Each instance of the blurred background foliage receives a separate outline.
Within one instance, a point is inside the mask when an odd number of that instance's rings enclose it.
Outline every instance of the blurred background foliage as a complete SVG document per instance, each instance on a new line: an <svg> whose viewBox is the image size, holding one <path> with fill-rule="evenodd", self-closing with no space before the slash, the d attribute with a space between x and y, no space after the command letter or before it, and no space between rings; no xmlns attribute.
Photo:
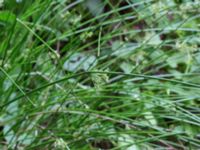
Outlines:
<svg viewBox="0 0 200 150"><path fill-rule="evenodd" d="M200 112L199 108L200 104L200 73L200 54L199 50L200 44L200 0L62 0L0 0L0 108L0 149L73 149L124 149L128 150L161 149L180 150L200 148Z"/></svg>

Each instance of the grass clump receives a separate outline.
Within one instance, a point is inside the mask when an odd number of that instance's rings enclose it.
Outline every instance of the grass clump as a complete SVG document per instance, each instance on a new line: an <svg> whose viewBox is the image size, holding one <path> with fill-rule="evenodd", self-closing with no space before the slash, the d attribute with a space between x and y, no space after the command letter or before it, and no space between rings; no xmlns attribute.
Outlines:
<svg viewBox="0 0 200 150"><path fill-rule="evenodd" d="M136 150L166 149L175 150L200 149L200 143L200 100L200 80L199 25L199 8L200 4L198 0L164 0L160 1L154 0L146 0L142 1L136 0L53 0L6 1L0 1L0 111L0 149L61 149L74 150L78 149L85 150L91 149Z"/></svg>

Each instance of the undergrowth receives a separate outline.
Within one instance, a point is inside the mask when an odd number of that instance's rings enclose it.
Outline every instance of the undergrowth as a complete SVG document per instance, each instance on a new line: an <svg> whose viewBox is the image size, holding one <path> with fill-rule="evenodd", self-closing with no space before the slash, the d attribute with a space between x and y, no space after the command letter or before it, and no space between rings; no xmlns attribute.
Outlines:
<svg viewBox="0 0 200 150"><path fill-rule="evenodd" d="M51 149L82 150L110 149L117 150L191 150L200 148L200 48L200 0L20 0L0 0L0 149L8 149L47 150Z"/></svg>

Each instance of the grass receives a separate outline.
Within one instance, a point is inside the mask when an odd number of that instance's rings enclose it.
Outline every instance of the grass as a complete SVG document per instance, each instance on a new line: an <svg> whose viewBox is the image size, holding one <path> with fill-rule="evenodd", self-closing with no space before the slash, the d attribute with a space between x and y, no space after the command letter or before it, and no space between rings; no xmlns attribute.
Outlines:
<svg viewBox="0 0 200 150"><path fill-rule="evenodd" d="M200 4L198 0L142 0L121 0L117 1L111 0L57 0L53 1L49 0L26 1L0 0L0 114L0 149L23 149L44 150L48 149L87 150L107 149L120 150L191 150L200 148L200 72L200 55L199 51L200 23L199 8Z"/></svg>

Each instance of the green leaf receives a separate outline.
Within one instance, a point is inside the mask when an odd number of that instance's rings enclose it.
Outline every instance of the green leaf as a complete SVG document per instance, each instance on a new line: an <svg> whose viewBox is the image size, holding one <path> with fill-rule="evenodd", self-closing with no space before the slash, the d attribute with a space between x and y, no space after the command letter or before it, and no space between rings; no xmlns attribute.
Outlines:
<svg viewBox="0 0 200 150"><path fill-rule="evenodd" d="M15 14L11 13L13 12L7 11L0 11L0 22L11 24L13 24L15 22L16 18Z"/></svg>
<svg viewBox="0 0 200 150"><path fill-rule="evenodd" d="M74 53L76 54L71 55L69 59L66 60L63 66L63 69L66 70L73 72L73 71L77 71L82 69L86 71L87 70L92 66L94 66L96 63L96 57L92 55L90 55L88 56L82 53Z"/></svg>
<svg viewBox="0 0 200 150"><path fill-rule="evenodd" d="M101 14L103 12L104 6L101 0L87 0L86 3L86 5L91 13L95 16L97 16Z"/></svg>

